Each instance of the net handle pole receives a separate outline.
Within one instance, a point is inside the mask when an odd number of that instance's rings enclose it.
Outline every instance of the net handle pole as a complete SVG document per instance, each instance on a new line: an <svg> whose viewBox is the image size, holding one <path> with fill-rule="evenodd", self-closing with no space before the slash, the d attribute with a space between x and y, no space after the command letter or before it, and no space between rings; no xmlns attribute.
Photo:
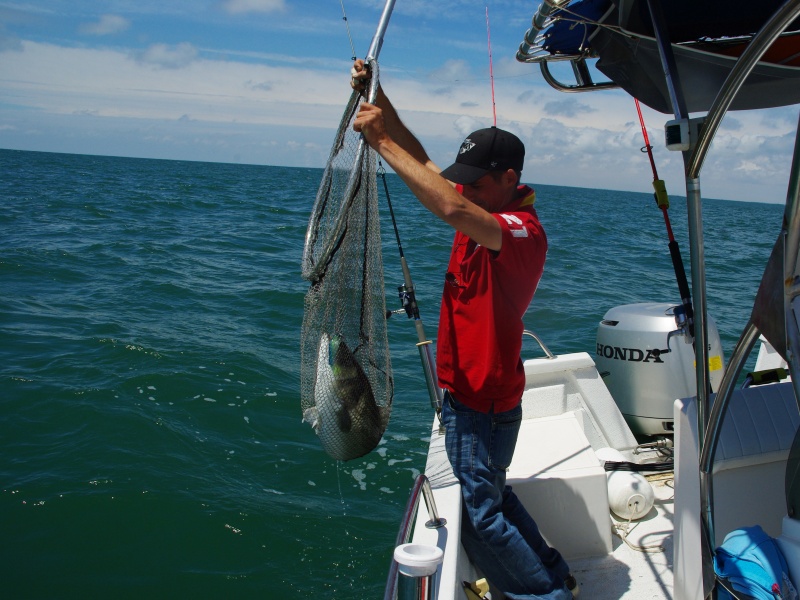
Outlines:
<svg viewBox="0 0 800 600"><path fill-rule="evenodd" d="M369 62L370 60L377 59L383 44L383 38L395 4L395 0L386 0L382 14L375 34L369 48L365 62Z"/></svg>

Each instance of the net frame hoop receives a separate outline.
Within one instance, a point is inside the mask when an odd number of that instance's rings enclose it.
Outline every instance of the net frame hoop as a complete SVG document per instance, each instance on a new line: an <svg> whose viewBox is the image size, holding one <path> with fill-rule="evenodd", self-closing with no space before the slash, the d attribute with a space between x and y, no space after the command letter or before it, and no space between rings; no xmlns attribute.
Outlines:
<svg viewBox="0 0 800 600"><path fill-rule="evenodd" d="M359 166L368 147L363 133L360 137L353 164L344 195L344 199L339 208L333 228L316 260L312 256L312 249L316 244L320 218L327 198L332 178L333 160L340 149L347 128L350 124L353 113L358 110L362 96L357 90L353 90L339 126L314 204L306 234L302 262L303 270L302 275L306 280L317 281L325 270L346 229L347 215L361 181L361 170ZM379 76L377 58L368 58L367 63L372 74L367 92L367 102L374 105L379 85Z"/></svg>

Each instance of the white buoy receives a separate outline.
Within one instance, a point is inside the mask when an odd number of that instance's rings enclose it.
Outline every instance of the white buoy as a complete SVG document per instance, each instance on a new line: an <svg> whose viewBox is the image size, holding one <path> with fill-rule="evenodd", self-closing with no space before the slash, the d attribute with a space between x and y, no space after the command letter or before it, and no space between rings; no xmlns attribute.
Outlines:
<svg viewBox="0 0 800 600"><path fill-rule="evenodd" d="M606 471L609 508L619 517L626 520L639 520L648 514L654 505L655 495L653 488L643 475L636 472L619 470L621 471ZM617 450L613 448L602 448L596 451L597 457L603 462L627 462L623 455Z"/></svg>

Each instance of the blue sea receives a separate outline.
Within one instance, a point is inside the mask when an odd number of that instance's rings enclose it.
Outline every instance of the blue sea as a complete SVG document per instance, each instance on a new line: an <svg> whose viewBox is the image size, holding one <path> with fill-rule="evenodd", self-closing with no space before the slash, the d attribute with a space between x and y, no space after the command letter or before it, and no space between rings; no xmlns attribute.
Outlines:
<svg viewBox="0 0 800 600"><path fill-rule="evenodd" d="M0 521L0 596L7 598L374 598L381 597L400 518L415 476L423 470L432 415L420 367L413 324L402 314L389 319L390 341L396 383L392 417L380 447L362 459L339 464L324 453L312 429L301 421L299 386L299 338L307 283L299 276L305 231L322 170L119 158L0 150ZM641 193L536 185L538 210L551 244L543 278L525 321L555 353L593 351L598 323L609 308L620 304L678 299L664 221L652 197L647 166L643 164ZM739 336L782 221L782 206L709 200L704 203L709 306L720 330L726 358ZM435 338L441 282L452 232L422 209L395 175L387 181L428 337ZM384 199L384 260L388 308L400 308L395 289L404 281ZM666 182L672 194L671 221L690 271L682 182ZM534 341L525 341L524 352L538 356Z"/></svg>

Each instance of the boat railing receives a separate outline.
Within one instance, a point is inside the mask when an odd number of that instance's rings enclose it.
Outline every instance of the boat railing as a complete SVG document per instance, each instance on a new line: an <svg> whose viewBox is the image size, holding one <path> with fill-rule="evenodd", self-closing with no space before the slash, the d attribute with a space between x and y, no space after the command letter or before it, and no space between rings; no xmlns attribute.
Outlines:
<svg viewBox="0 0 800 600"><path fill-rule="evenodd" d="M796 373L800 366L795 352L790 352L789 340L800 338L798 328L789 324L794 322L792 302L798 294L793 285L796 269L795 265L787 265L785 257L796 257L800 241L795 231L800 221L800 125L796 135L782 230L768 263L755 301L753 313L741 335L719 387L715 401L708 412L708 399L698 393L698 425L700 433L700 481L702 493L702 514L707 543L711 546L715 538L713 511L713 464L724 416L736 381L760 334L773 333L765 336L775 348L783 348L783 356L789 359L788 363L796 398L800 398L800 384L796 380ZM762 26L729 75L710 109L699 138L686 164L687 182L694 180L698 182L691 191L687 184L687 201L696 207L694 212L699 212L700 200L698 176L706 153L720 123L736 94L755 65L774 41L800 14L800 2L786 3ZM703 293L694 295L701 308L694 313L701 319L705 318L705 290L703 284ZM707 354L698 361L698 381L708 381L707 377L700 379L701 367L707 365ZM697 266L693 264L692 279L694 283ZM698 340L698 348L706 348L705 344ZM693 252L692 261L698 260Z"/></svg>
<svg viewBox="0 0 800 600"><path fill-rule="evenodd" d="M528 336L534 338L540 346L545 354L547 359L555 359L555 356L544 343L538 335L534 332L530 330L523 330L523 336Z"/></svg>
<svg viewBox="0 0 800 600"><path fill-rule="evenodd" d="M598 21L582 20L581 16L568 9L569 0L544 0L532 17L531 26L526 33L516 55L517 62L538 63L545 81L554 88L562 92L582 92L618 88L617 84L610 81L594 82L586 60L594 56L587 45L595 34L589 32L589 25L596 27L612 13L611 7ZM544 32L562 18L572 23L572 27L583 25L585 33L584 41L573 52L565 51L552 52L545 47L548 37ZM555 77L549 67L549 62L570 62L575 80L575 84L565 83Z"/></svg>
<svg viewBox="0 0 800 600"><path fill-rule="evenodd" d="M419 507L420 498L424 498L428 513L429 519L424 525L432 530L443 527L447 523L444 518L439 517L430 482L426 475L420 474L416 479L409 496L395 543L395 547L409 542L413 531L413 527ZM393 557L391 563L385 591L384 600L394 600L397 593L398 563Z"/></svg>

